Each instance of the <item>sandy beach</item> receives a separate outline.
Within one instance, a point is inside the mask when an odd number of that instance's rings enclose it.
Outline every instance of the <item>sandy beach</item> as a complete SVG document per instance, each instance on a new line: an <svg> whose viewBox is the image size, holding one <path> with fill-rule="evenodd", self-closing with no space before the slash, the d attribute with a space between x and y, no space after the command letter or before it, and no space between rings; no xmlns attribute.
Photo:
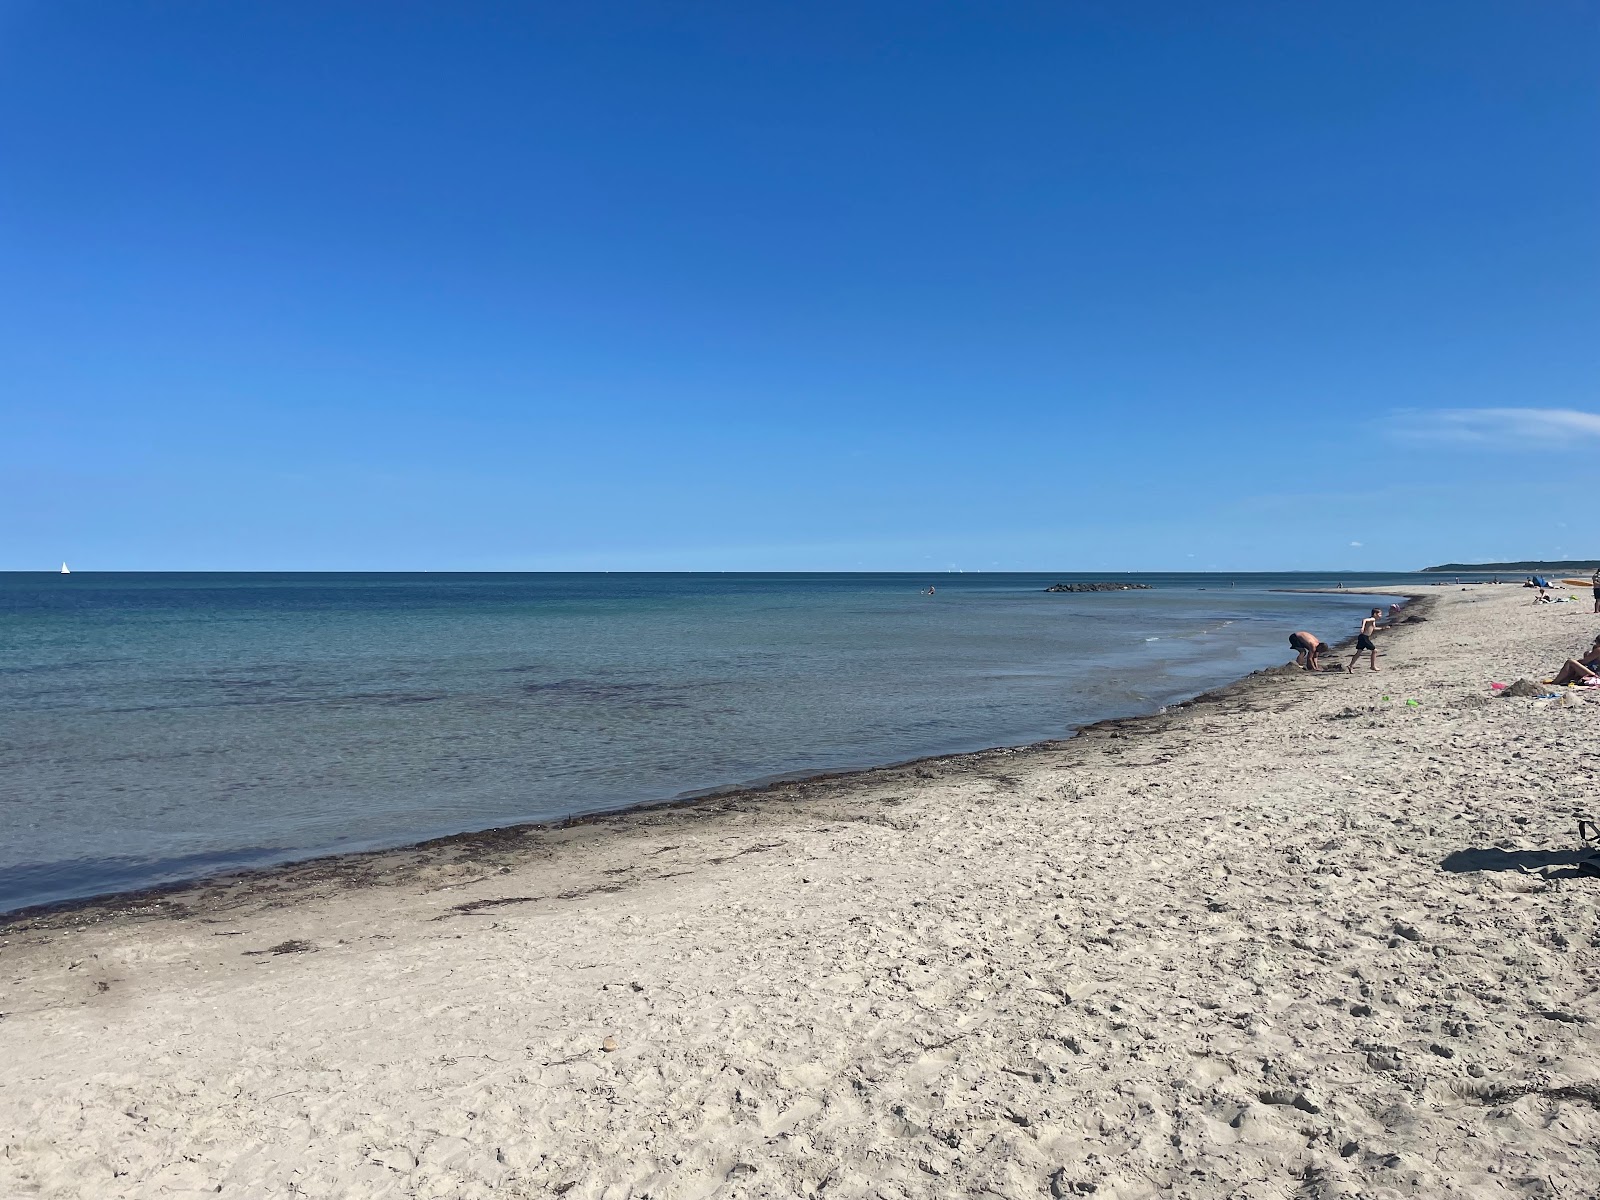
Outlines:
<svg viewBox="0 0 1600 1200"><path fill-rule="evenodd" d="M1580 874L1574 816L1595 792L1600 703L1491 698L1488 682L1549 675L1597 631L1585 603L1532 607L1520 587L1441 587L1380 638L1381 673L1267 672L1164 714L1097 726L1068 741L967 755L541 829L500 831L13 919L0 926L0 1196L565 1197L569 1200L781 1195L844 1197L1592 1197L1600 1181L1600 878Z"/></svg>

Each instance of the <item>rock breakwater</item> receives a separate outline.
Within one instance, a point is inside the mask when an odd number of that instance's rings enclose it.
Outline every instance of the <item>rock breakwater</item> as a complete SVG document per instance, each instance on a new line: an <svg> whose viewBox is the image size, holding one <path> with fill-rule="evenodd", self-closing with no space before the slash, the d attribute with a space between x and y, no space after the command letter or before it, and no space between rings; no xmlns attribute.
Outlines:
<svg viewBox="0 0 1600 1200"><path fill-rule="evenodd" d="M1153 590L1153 585L1142 583L1120 582L1075 582L1073 583L1058 583L1045 588L1045 592L1060 593L1104 592L1130 590Z"/></svg>

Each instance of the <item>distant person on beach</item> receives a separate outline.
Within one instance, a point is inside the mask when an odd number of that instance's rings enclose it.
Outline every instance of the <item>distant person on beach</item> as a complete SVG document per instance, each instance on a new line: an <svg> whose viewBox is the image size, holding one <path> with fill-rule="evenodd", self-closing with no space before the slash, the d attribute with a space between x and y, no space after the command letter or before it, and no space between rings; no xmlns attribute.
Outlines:
<svg viewBox="0 0 1600 1200"><path fill-rule="evenodd" d="M1592 576L1591 582L1592 582L1594 602L1594 614L1600 614L1600 566L1597 566Z"/></svg>
<svg viewBox="0 0 1600 1200"><path fill-rule="evenodd" d="M1316 636L1306 631L1297 631L1289 636L1289 645L1297 652L1296 663L1309 671L1320 671L1319 655L1328 649Z"/></svg>
<svg viewBox="0 0 1600 1200"><path fill-rule="evenodd" d="M1398 603L1394 603L1390 606L1388 615L1391 621L1395 618L1400 615L1401 609L1401 605Z"/></svg>
<svg viewBox="0 0 1600 1200"><path fill-rule="evenodd" d="M1362 652L1369 653L1370 670L1378 671L1376 663L1376 648L1373 636L1377 629L1381 613L1380 609L1374 607L1368 617L1363 620L1356 642L1355 652L1346 668L1347 673L1353 673L1355 664Z"/></svg>

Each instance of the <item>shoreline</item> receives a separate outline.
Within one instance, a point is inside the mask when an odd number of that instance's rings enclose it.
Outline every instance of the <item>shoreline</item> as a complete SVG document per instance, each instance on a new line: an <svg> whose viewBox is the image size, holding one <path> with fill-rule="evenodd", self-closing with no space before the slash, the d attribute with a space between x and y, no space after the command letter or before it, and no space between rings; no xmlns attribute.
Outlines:
<svg viewBox="0 0 1600 1200"><path fill-rule="evenodd" d="M0 938L10 932L81 927L116 920L183 916L194 910L180 898L223 888L229 905L245 903L256 893L278 894L298 886L314 889L342 879L346 886L371 886L372 877L384 871L403 870L419 855L462 850L468 862L472 854L501 853L538 835L615 822L638 816L765 799L782 800L782 789L826 784L843 789L858 785L866 789L906 771L936 767L942 770L981 766L991 757L1057 751L1087 734L1103 732L1216 701L1263 678L1294 670L1292 659L1282 665L1259 669L1155 710L1102 719L1073 729L1064 737L925 756L862 767L784 773L780 776L572 815L552 821L523 822L447 834L401 845L313 854L255 867L226 868L140 888L118 889L0 911ZM1277 589L1312 594L1400 596L1408 615L1424 621L1439 595L1373 588ZM1354 647L1355 635L1330 644L1330 658Z"/></svg>
<svg viewBox="0 0 1600 1200"><path fill-rule="evenodd" d="M184 903L0 933L0 1193L50 1198L187 1194L423 1197L561 1194L569 1200L685 1200L755 1194L851 1200L1092 1195L1109 1200L1584 1195L1600 1175L1600 889L1571 821L1573 792L1594 793L1600 695L1562 703L1490 696L1489 682L1540 673L1590 639L1596 620L1576 605L1531 607L1520 593L1472 588L1440 595L1421 621L1386 632L1379 675L1262 671L1161 713L1104 721L1060 742L934 760L505 836L469 835L395 854L376 872L340 860L231 888L197 885Z"/></svg>

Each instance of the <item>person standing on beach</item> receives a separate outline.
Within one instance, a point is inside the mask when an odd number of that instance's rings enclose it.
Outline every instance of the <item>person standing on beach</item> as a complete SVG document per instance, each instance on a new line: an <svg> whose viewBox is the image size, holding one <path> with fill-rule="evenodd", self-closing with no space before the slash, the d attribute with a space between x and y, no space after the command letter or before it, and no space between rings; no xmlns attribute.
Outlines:
<svg viewBox="0 0 1600 1200"><path fill-rule="evenodd" d="M1374 607L1368 617L1364 619L1357 637L1355 651L1346 668L1347 673L1353 673L1355 664L1362 652L1368 652L1371 671L1377 671L1376 658L1376 647L1372 636L1376 631L1381 613L1380 609Z"/></svg>
<svg viewBox="0 0 1600 1200"><path fill-rule="evenodd" d="M1289 646L1297 651L1296 663L1308 671L1320 671L1318 656L1328 648L1314 635L1306 631L1297 631L1289 636Z"/></svg>
<svg viewBox="0 0 1600 1200"><path fill-rule="evenodd" d="M1594 601L1594 614L1600 614L1600 566L1597 566L1592 576L1592 582Z"/></svg>

